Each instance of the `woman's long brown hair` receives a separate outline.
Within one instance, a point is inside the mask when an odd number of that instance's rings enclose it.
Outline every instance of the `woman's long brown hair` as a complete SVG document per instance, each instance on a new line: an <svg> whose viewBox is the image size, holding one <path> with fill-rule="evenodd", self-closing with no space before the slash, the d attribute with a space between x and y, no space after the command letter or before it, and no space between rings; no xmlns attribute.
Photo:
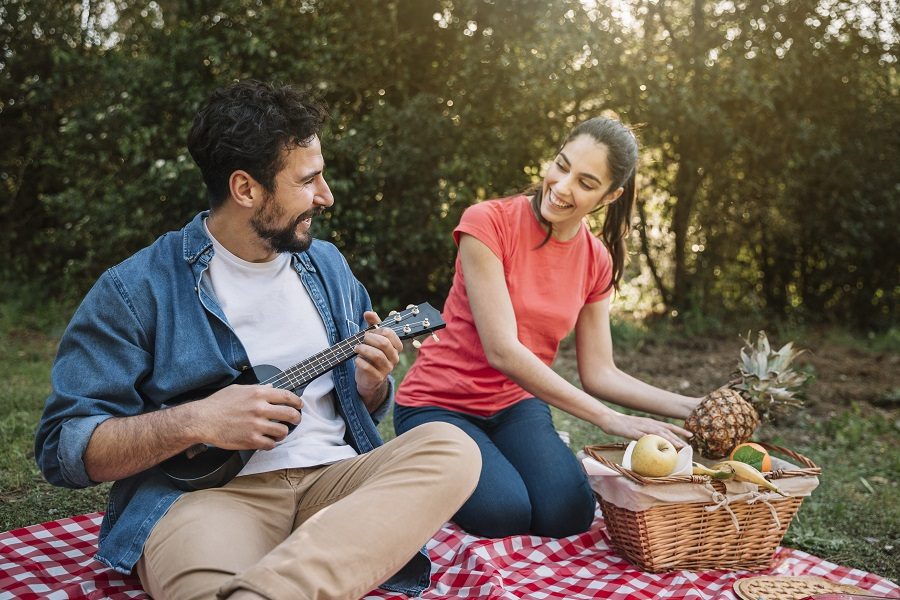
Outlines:
<svg viewBox="0 0 900 600"><path fill-rule="evenodd" d="M631 130L619 121L604 117L595 117L576 126L567 137L562 146L582 135L588 135L598 144L602 144L607 148L608 166L612 180L604 195L622 187L624 192L611 204L606 205L606 215L600 237L610 252L613 267L610 285L618 289L623 273L627 254L626 239L630 230L631 216L637 198L636 181L636 168L638 157L638 147L636 138ZM533 211L542 224L548 229L548 234L541 246L548 242L552 234L552 225L542 217L540 211L542 190L539 186L532 197L531 203Z"/></svg>

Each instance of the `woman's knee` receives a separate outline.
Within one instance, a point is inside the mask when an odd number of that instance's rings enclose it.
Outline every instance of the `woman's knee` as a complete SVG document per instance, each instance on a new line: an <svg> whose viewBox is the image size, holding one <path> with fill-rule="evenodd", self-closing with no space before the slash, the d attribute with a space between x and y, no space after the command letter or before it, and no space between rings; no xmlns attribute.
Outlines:
<svg viewBox="0 0 900 600"><path fill-rule="evenodd" d="M484 537L495 538L526 534L530 532L532 517L532 507L527 495L514 494L509 491L501 495L480 493L477 489L474 495L467 501L454 517L454 521L468 532Z"/></svg>
<svg viewBox="0 0 900 600"><path fill-rule="evenodd" d="M536 535L557 538L566 537L586 532L592 524L596 507L593 492L588 488L578 486L570 489L570 493L562 494L549 494L533 505L532 532Z"/></svg>

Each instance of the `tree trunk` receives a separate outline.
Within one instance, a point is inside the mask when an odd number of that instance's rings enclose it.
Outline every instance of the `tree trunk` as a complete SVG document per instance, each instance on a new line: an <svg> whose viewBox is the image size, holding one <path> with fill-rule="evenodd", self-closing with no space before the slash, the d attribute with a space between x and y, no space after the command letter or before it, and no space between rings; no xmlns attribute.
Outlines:
<svg viewBox="0 0 900 600"><path fill-rule="evenodd" d="M691 280L687 267L687 246L689 242L689 227L699 185L701 177L696 166L692 163L690 149L682 154L674 189L676 201L673 213L673 221L672 225L675 239L674 290L672 296L672 308L680 312L684 312L690 308Z"/></svg>
<svg viewBox="0 0 900 600"><path fill-rule="evenodd" d="M639 235L641 243L641 250L646 260L649 269L662 298L664 304L667 308L671 308L671 292L665 285L659 273L652 255L646 231L648 223L644 202L638 199L637 208L641 224L639 228Z"/></svg>

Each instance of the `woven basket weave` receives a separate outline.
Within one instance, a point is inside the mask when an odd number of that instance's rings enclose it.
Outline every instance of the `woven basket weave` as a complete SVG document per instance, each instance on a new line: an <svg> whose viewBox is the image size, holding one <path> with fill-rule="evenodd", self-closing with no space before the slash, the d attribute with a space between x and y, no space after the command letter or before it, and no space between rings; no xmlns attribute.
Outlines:
<svg viewBox="0 0 900 600"><path fill-rule="evenodd" d="M634 511L612 504L595 491L602 509L613 548L635 565L647 572L662 572L676 570L764 570L770 567L774 553L802 501L802 497L792 497L756 503L737 502L730 504L731 513L723 510L707 511L708 503L668 503L641 511ZM644 477L604 457L603 452L624 451L625 444L588 445L584 449L586 454L639 485L665 485L678 483L711 484L718 492L725 493L725 484L705 476L690 475L650 478ZM811 460L785 448L763 443L767 450L784 455L802 464L803 468L774 471L765 475L771 480L818 476L822 471ZM780 526L773 527L773 508ZM736 518L740 528L736 528L730 513Z"/></svg>

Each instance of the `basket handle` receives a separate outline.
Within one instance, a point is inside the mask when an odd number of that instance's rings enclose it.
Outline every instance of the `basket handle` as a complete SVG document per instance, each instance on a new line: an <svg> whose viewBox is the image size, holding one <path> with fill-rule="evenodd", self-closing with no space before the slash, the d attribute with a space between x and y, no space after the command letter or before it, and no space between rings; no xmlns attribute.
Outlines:
<svg viewBox="0 0 900 600"><path fill-rule="evenodd" d="M787 470L781 469L769 472L764 475L767 479L774 479L809 476L817 476L821 474L821 468L816 465L812 460L801 454L784 447L764 442L758 442L766 449L789 457L803 464L806 468Z"/></svg>
<svg viewBox="0 0 900 600"><path fill-rule="evenodd" d="M610 443L606 444L589 445L584 447L585 453L605 466L619 473L638 484L645 485L652 483L658 484L679 483L705 483L710 479L705 476L685 475L647 478L631 470L610 461L597 452L603 450L614 450L623 451L628 445L623 443ZM772 444L761 442L759 443L768 450L782 454L803 464L806 468L787 470L781 469L765 473L766 480L821 475L821 469L811 460L805 456L786 448Z"/></svg>
<svg viewBox="0 0 900 600"><path fill-rule="evenodd" d="M619 473L638 484L643 485L651 484L688 483L704 483L709 479L704 476L685 475L647 478L631 470L610 461L597 452L600 450L624 450L628 445L620 443L611 443L609 444L602 444L585 446L584 451L587 455L596 460L606 467L611 469Z"/></svg>

